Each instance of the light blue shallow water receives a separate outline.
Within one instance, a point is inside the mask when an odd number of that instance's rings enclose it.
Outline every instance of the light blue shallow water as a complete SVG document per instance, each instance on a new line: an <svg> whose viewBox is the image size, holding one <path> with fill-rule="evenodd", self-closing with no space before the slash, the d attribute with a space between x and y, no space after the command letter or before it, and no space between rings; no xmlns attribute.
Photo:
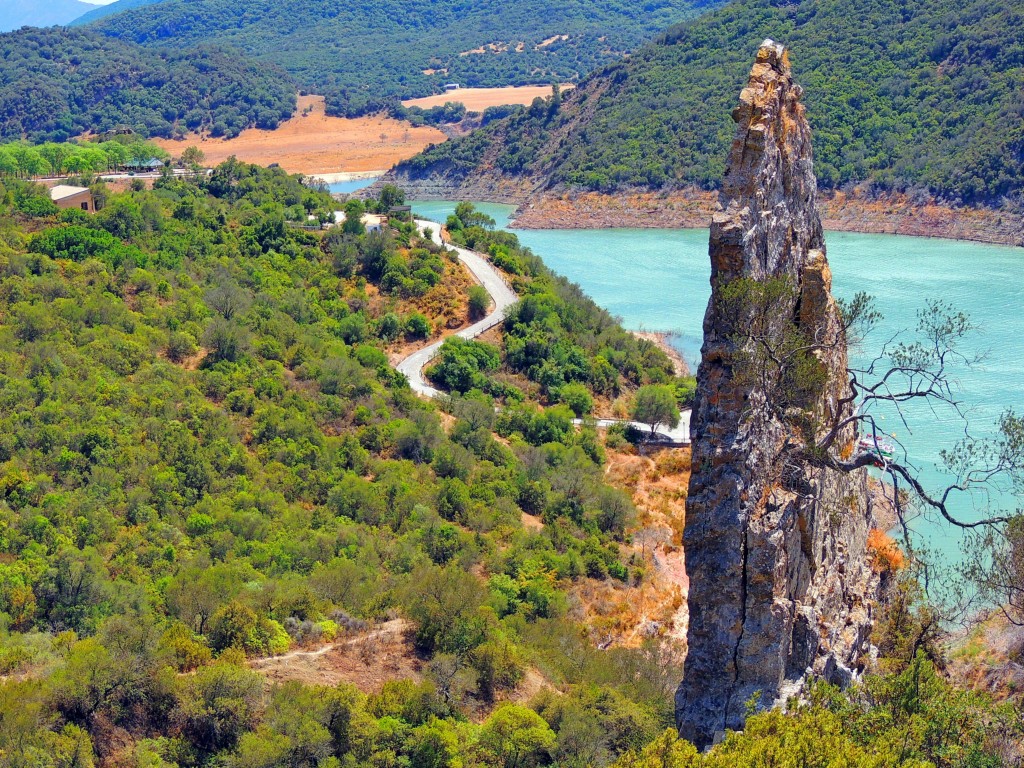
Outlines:
<svg viewBox="0 0 1024 768"><path fill-rule="evenodd" d="M896 332L915 329L918 313L929 299L940 299L969 314L978 329L966 341L964 352L987 354L981 364L954 371L961 399L970 412L971 429L974 434L992 434L994 422L1007 407L1024 413L1024 288L1020 279L1024 249L934 239L828 232L826 238L835 294L846 299L861 290L873 295L884 319L877 329L851 357L856 365ZM607 230L519 230L516 235L557 272L580 284L593 299L619 317L628 328L676 332L674 342L695 370L699 357L703 317L709 295L708 230L611 229ZM908 410L909 430L892 411L877 412L885 429L906 447L907 458L930 489L943 489L950 479L939 467L939 452L964 435L964 422L948 411L916 407ZM959 559L960 532L943 522L923 518L915 523L923 541L948 563ZM1007 487L990 494L958 495L953 506L961 517L975 519L999 507L1015 509L1023 504ZM454 202L414 203L416 214L443 221L454 208ZM513 207L482 203L478 207L505 226Z"/></svg>
<svg viewBox="0 0 1024 768"><path fill-rule="evenodd" d="M368 179L362 179L345 182L338 182L328 185L329 191L333 194L349 194L369 186L378 180L375 178L370 178Z"/></svg>

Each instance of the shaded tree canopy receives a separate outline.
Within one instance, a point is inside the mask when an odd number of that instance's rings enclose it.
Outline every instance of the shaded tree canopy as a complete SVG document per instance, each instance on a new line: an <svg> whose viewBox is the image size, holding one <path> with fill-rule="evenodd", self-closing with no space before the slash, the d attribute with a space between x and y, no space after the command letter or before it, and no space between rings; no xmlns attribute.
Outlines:
<svg viewBox="0 0 1024 768"><path fill-rule="evenodd" d="M274 128L295 110L295 88L287 75L274 66L255 62L242 52L203 44L149 51L131 43L82 29L28 29L0 36L0 138L63 141L86 132L104 132L124 125L147 135L166 137L202 129L215 135L234 136L247 127Z"/></svg>

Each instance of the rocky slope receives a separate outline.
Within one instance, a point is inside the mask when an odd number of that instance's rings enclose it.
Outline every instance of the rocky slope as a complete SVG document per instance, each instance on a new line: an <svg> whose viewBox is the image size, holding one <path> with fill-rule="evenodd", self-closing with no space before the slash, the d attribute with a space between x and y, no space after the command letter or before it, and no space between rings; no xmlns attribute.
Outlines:
<svg viewBox="0 0 1024 768"><path fill-rule="evenodd" d="M801 101L802 89L794 83L783 46L764 41L733 116L737 126L722 187L721 206L711 225L712 294L704 322L704 340L693 419L693 458L684 541L689 582L689 650L675 705L681 734L699 745L710 744L722 729L742 727L748 700L758 694L760 707L775 705L811 670L837 683L848 681L859 656L868 650L872 599L878 587L864 553L872 520L865 473L841 474L812 467L801 452L851 407L842 401L846 394L846 342L838 308L830 293L831 278L816 201L809 127ZM855 435L848 428L836 443L852 450Z"/></svg>

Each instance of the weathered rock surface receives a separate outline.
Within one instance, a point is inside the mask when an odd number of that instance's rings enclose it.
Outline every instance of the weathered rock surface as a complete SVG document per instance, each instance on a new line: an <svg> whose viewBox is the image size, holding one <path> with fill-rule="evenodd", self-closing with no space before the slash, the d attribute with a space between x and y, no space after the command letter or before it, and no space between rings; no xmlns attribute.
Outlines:
<svg viewBox="0 0 1024 768"><path fill-rule="evenodd" d="M843 474L811 466L805 450L836 417L847 415L846 345L838 310L830 292L831 278L817 208L809 127L783 46L764 41L733 116L737 126L720 198L721 210L713 215L710 239L712 296L704 319L704 341L692 422L693 458L684 543L689 581L688 653L675 705L681 735L704 747L726 728L742 728L748 699L758 693L760 707L772 706L811 670L837 682L845 682L870 641L871 602L878 587L864 553L871 522L866 473ZM758 357L761 339L774 345L793 332L814 342L818 383L811 392L790 391L786 371ZM767 317L758 307L725 299L739 284L770 285L786 285ZM835 445L852 448L854 433L847 429ZM780 393L786 393L787 408L779 408Z"/></svg>

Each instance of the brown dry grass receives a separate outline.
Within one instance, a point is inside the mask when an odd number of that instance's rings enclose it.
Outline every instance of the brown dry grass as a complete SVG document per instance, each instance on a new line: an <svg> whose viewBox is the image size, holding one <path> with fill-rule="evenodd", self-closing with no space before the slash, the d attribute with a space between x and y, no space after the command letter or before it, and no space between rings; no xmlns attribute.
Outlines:
<svg viewBox="0 0 1024 768"><path fill-rule="evenodd" d="M538 532L544 530L544 524L540 517L525 512L521 512L521 522L524 529L533 532Z"/></svg>
<svg viewBox="0 0 1024 768"><path fill-rule="evenodd" d="M625 585L610 580L603 582L584 580L573 592L600 644L637 646L647 637L660 637L679 650L685 644L687 615L685 602L688 586L682 548L682 535L685 522L685 501L690 472L690 449L663 449L643 457L632 452L607 450L606 481L631 495L638 511L638 521L632 532L633 542L627 549L634 568L642 569L643 579L636 585Z"/></svg>
<svg viewBox="0 0 1024 768"><path fill-rule="evenodd" d="M420 681L422 664L409 637L409 624L398 618L377 628L319 649L293 651L282 656L252 659L249 666L264 675L269 682L299 681L305 684L333 686L341 682L351 683L365 693L378 693L386 681L406 679Z"/></svg>
<svg viewBox="0 0 1024 768"><path fill-rule="evenodd" d="M488 107L519 104L528 106L537 97L546 98L553 92L550 85L543 86L527 86L492 88L465 88L427 97L404 101L405 106L415 106L426 109L436 106L442 106L449 102L462 103L470 111L482 111ZM575 86L565 83L561 88L563 92Z"/></svg>
<svg viewBox="0 0 1024 768"><path fill-rule="evenodd" d="M952 639L948 651L948 663L945 671L955 684L987 693L997 701L1009 701L1019 708L1024 692L1024 665L1020 664L1024 656L1024 628L1011 623L1001 611L995 610L983 621Z"/></svg>
<svg viewBox="0 0 1024 768"><path fill-rule="evenodd" d="M423 677L425 663L414 647L411 639L413 626L405 619L394 619L375 628L319 648L299 649L280 656L251 659L248 666L263 675L269 685L295 680L306 685L335 686L343 682L352 684L365 694L379 693L386 682L407 679L419 682ZM533 666L526 668L523 678L515 690L500 693L495 702L486 703L472 699L466 702L474 722L482 723L498 704L504 701L526 703L542 690L552 688L551 683Z"/></svg>
<svg viewBox="0 0 1024 768"><path fill-rule="evenodd" d="M477 283L464 264L447 262L445 266L445 272L442 281L422 296L399 301L394 311L403 316L415 311L427 317L436 329L441 329L428 340L418 340L411 342L399 341L389 346L387 351L391 364L395 365L405 357L417 349L441 338L445 338L470 324L468 317L468 288ZM385 310L382 302L379 309L381 313Z"/></svg>
<svg viewBox="0 0 1024 768"><path fill-rule="evenodd" d="M263 165L277 163L288 172L308 174L383 170L422 151L428 144L444 142L447 138L438 130L429 126L413 127L407 122L376 116L351 119L326 116L323 96L299 96L296 115L272 131L249 128L233 140L190 134L183 140L155 140L157 144L173 155L178 156L189 146L196 146L204 152L207 165L215 165L233 155L243 161Z"/></svg>

